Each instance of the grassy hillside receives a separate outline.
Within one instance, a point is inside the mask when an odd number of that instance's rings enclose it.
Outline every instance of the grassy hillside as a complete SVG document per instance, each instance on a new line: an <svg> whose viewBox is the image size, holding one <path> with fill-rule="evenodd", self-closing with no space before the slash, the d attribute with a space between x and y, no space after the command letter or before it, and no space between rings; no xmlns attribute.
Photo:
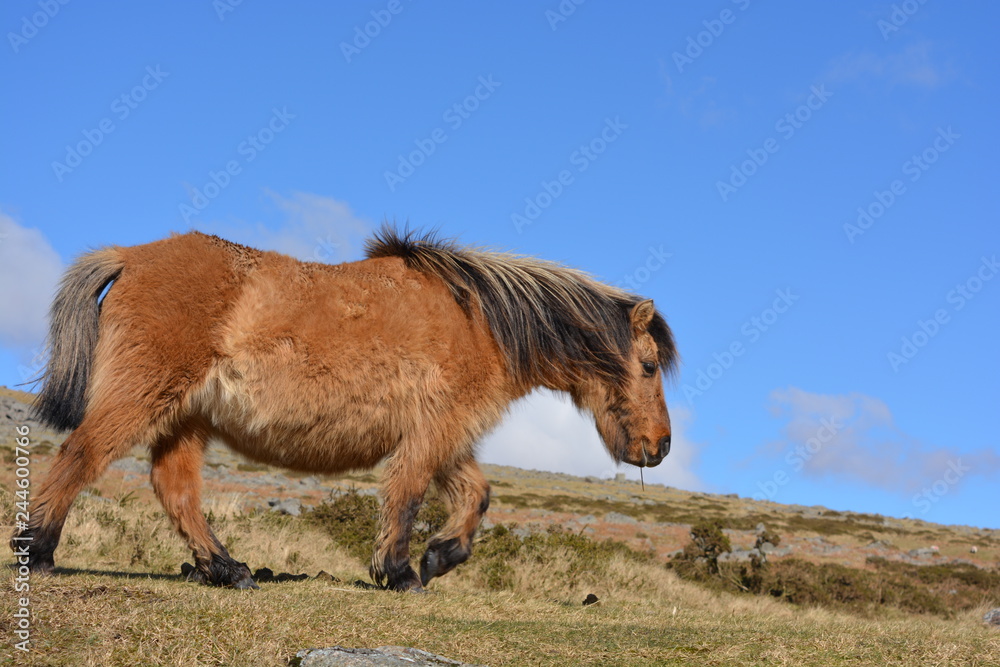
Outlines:
<svg viewBox="0 0 1000 667"><path fill-rule="evenodd" d="M472 561L431 584L430 595L398 594L355 586L355 580L367 581L367 556L375 498L369 494L378 472L327 479L285 474L213 449L206 466L206 508L219 536L236 557L251 565L310 577L265 583L255 592L211 589L182 581L178 565L190 558L151 494L143 451L137 450L77 500L57 552L57 575L31 578L32 652L25 656L11 649L17 598L11 573L0 597L1 659L25 664L92 665L176 664L283 665L298 649L325 646L409 645L461 660L492 665L731 665L848 665L1000 664L1000 630L982 624L983 612L999 605L1000 537L993 531L765 503L636 484L486 466L495 497ZM744 562L722 564L714 573L691 547L677 555L690 541L691 526L715 518L730 549L753 547L759 522L789 551L757 569ZM14 515L12 440L1 441L0 512L9 531ZM32 457L31 478L37 485L49 465L58 437L38 447ZM267 500L297 497L305 506L300 517L269 512ZM421 537L433 531L439 516L432 507L417 520ZM600 601L584 607L588 593Z"/></svg>

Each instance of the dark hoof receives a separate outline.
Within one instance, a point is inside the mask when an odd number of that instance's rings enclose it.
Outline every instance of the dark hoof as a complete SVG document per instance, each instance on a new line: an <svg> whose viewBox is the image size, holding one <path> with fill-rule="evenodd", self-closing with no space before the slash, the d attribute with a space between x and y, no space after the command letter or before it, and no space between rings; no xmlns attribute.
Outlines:
<svg viewBox="0 0 1000 667"><path fill-rule="evenodd" d="M207 572L205 570L184 562L181 567L181 573L186 580L201 584L222 587L230 587L238 589L260 589L254 581L249 570L245 563L240 563L231 560L227 561L214 555Z"/></svg>
<svg viewBox="0 0 1000 667"><path fill-rule="evenodd" d="M416 580L415 573L414 578L394 583L390 583L386 586L386 590L404 593L408 592L417 593L426 593L419 581Z"/></svg>
<svg viewBox="0 0 1000 667"><path fill-rule="evenodd" d="M52 576L55 568L53 560L43 561L35 561L33 560L29 562L28 567L32 576ZM19 565L15 565L16 568Z"/></svg>
<svg viewBox="0 0 1000 667"><path fill-rule="evenodd" d="M26 565L32 574L43 575L51 574L54 569L54 561L53 554L55 546L50 539L46 539L46 533L36 532L32 528L17 533L10 538L9 545L15 557L14 569Z"/></svg>
<svg viewBox="0 0 1000 667"><path fill-rule="evenodd" d="M196 582L194 583L209 585L210 583L206 574L189 563L186 562L181 564L181 574L185 579L185 581Z"/></svg>
<svg viewBox="0 0 1000 667"><path fill-rule="evenodd" d="M421 584L426 586L433 577L438 576L440 565L440 557L438 552L429 548L425 553L421 560L420 573Z"/></svg>
<svg viewBox="0 0 1000 667"><path fill-rule="evenodd" d="M422 585L426 586L432 578L447 574L458 565L466 561L470 554L470 549L463 548L458 538L452 538L441 542L432 540L421 560L420 577Z"/></svg>

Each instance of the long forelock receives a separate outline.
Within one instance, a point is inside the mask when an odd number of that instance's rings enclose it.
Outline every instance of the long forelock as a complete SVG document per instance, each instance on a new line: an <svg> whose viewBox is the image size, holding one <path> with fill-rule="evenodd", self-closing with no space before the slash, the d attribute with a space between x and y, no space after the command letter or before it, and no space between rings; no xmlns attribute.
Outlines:
<svg viewBox="0 0 1000 667"><path fill-rule="evenodd" d="M438 239L433 233L419 235L411 231L400 232L390 227L383 227L366 244L366 257L400 257L413 269L435 275L444 281L458 304L471 316L478 306L506 359L510 372L520 381L576 382L595 376L615 386L623 386L629 376L628 363L633 343L629 312L641 297L598 281L581 271L539 259L478 248L461 247L452 241ZM672 373L676 364L676 353L671 332L662 316L657 312L648 328L658 348L658 362L665 374Z"/></svg>

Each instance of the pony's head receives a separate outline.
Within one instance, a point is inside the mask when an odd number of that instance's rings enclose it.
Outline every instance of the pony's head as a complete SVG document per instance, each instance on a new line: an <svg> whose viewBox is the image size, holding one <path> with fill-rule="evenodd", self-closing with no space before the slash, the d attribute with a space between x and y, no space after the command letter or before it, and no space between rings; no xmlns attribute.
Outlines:
<svg viewBox="0 0 1000 667"><path fill-rule="evenodd" d="M588 376L570 390L576 406L593 414L597 429L608 451L615 460L642 467L657 466L670 452L671 426L663 391L663 373L671 371L675 361L675 352L671 333L662 316L657 313L651 299L634 304L628 312L630 344L623 349L616 373Z"/></svg>
<svg viewBox="0 0 1000 667"><path fill-rule="evenodd" d="M478 308L506 359L515 386L526 391L539 386L570 393L577 407L593 414L602 439L614 460L640 466L656 466L669 453L671 428L662 388L662 374L672 372L678 359L670 329L651 301L597 280L582 272L538 259L465 248L427 235L422 237L385 228L367 246L368 257L400 256L413 268L441 277L459 305L471 315Z"/></svg>

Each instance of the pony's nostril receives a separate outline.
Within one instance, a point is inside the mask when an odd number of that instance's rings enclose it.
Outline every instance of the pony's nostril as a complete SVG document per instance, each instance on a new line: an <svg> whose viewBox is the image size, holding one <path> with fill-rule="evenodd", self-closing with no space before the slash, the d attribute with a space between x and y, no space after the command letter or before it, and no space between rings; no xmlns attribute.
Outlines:
<svg viewBox="0 0 1000 667"><path fill-rule="evenodd" d="M667 435L662 438L659 442L659 456L662 458L667 456L670 450L671 440L671 436Z"/></svg>

